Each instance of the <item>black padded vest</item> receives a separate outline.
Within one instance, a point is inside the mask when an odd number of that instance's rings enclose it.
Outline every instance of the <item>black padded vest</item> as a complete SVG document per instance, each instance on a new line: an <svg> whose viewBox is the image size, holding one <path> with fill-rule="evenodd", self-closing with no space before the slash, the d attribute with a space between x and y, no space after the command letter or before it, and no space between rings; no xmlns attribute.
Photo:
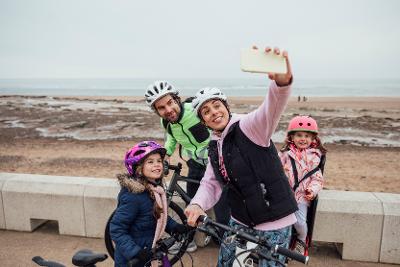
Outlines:
<svg viewBox="0 0 400 267"><path fill-rule="evenodd" d="M217 179L220 183L229 188L228 195L228 199L233 217L249 226L254 226L263 223L277 220L289 215L297 210L297 204L274 145L271 139L269 147L265 147L259 146L252 142L241 130L239 126L239 122L235 122L230 128L224 140L222 151L225 166L229 178L229 182L225 180L220 172L218 157L218 152L217 141L213 140L209 142L209 155L214 172Z"/></svg>

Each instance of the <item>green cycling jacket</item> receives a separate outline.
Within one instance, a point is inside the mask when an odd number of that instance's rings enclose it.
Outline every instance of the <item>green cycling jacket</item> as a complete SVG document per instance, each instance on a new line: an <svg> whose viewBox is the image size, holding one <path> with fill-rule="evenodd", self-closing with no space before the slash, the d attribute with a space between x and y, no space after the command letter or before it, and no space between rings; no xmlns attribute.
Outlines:
<svg viewBox="0 0 400 267"><path fill-rule="evenodd" d="M161 124L166 130L165 147L167 151L167 155L171 156L175 150L177 144L180 144L182 148L182 156L194 160L203 165L207 165L208 155L207 149L210 138L210 131L200 121L200 120L194 112L191 103L182 103L181 108L181 113L177 122L172 123L168 122L166 125L161 118Z"/></svg>

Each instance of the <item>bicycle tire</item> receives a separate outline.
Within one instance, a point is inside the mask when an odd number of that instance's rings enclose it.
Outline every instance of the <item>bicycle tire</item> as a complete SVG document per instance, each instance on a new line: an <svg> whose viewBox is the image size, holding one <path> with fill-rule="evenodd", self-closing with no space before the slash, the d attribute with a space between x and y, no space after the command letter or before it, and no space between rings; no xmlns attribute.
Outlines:
<svg viewBox="0 0 400 267"><path fill-rule="evenodd" d="M110 216L108 220L105 228L104 239L106 248L108 253L113 260L114 260L114 255L115 247L110 235L110 224L115 212L115 209L112 214ZM169 214L173 219L179 223L186 224L186 217L182 208L179 207L179 205L172 201L171 201L169 205ZM169 256L169 260L172 265L176 263L184 254L186 251L188 245L193 239L194 232L186 238L183 241L179 251L176 255L171 255ZM172 210L178 217L178 218L172 214L170 210ZM180 221L177 220L179 219Z"/></svg>
<svg viewBox="0 0 400 267"><path fill-rule="evenodd" d="M113 217L115 213L115 210L114 210L108 219L107 222L105 229L104 238L106 248L108 253L110 257L114 260L114 250L115 250L113 241L112 240L110 234L110 224Z"/></svg>

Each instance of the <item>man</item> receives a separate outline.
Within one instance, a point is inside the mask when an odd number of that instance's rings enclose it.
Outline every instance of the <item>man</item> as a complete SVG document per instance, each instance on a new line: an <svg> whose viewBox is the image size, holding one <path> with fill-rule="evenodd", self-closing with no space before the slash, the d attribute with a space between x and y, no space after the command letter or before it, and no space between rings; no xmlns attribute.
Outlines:
<svg viewBox="0 0 400 267"><path fill-rule="evenodd" d="M179 144L181 157L188 158L186 162L188 167L188 178L200 181L204 175L205 170L208 162L208 146L210 138L210 131L205 125L201 123L199 119L193 110L191 103L186 103L181 101L178 90L167 81L157 81L147 87L145 94L146 103L161 117L161 123L166 132L166 139L164 145L167 151L167 157L171 156L175 150L177 144ZM228 223L230 216L230 212L224 197L214 208L217 222ZM187 193L192 199L196 193L199 186L199 184L187 183Z"/></svg>

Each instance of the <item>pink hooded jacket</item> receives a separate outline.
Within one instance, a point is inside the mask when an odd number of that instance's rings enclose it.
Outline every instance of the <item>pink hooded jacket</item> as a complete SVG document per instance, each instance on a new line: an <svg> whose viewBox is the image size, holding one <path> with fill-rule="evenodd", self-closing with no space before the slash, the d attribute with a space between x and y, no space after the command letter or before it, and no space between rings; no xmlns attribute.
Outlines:
<svg viewBox="0 0 400 267"><path fill-rule="evenodd" d="M270 139L277 126L282 113L286 106L290 93L291 86L278 87L274 80L272 81L268 92L263 103L255 110L245 115L232 114L232 117L220 136L213 133L210 139L218 141L218 151L220 156L222 156L221 149L225 138L231 125L239 120L239 126L245 135L256 144L267 148L270 144ZM207 167L199 188L191 203L199 205L204 210L209 210L216 204L220 197L222 190L221 186L216 178L210 162L209 161ZM297 221L294 213L281 219L274 221L261 224L254 227L255 229L264 231L280 229L293 224Z"/></svg>
<svg viewBox="0 0 400 267"><path fill-rule="evenodd" d="M301 180L307 173L315 168L319 165L321 158L322 153L319 149L313 148L304 149L300 150L293 146L290 146L290 150L285 151L279 153L280 158L285 172L288 177L290 185L293 188L295 181L292 165L289 157L292 157L295 161L296 166L298 174L298 179ZM308 205L311 203L305 197L305 193L306 189L310 189L313 193L315 197L323 187L323 178L322 174L319 169L318 171L305 180L306 181L301 182L295 192L295 198L298 203L304 203Z"/></svg>

